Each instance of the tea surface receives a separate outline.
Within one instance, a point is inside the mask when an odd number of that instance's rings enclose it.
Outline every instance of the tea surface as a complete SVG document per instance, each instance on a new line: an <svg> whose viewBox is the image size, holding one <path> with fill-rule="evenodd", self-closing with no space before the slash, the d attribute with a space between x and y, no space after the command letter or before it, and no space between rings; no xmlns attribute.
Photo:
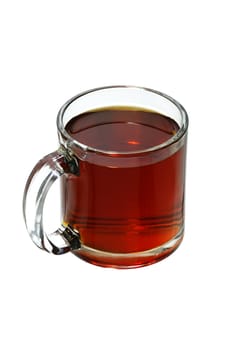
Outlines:
<svg viewBox="0 0 234 350"><path fill-rule="evenodd" d="M75 139L81 143L94 148L105 151L122 152L128 152L141 151L158 145L170 139L178 130L178 125L171 119L157 113L143 110L126 110L105 109L83 114L74 118L67 124L66 129L69 134Z"/></svg>

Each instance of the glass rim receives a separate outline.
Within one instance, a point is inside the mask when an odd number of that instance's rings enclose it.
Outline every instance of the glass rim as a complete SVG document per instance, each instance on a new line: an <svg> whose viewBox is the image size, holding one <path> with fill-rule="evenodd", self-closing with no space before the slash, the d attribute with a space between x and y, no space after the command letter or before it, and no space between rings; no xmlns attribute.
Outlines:
<svg viewBox="0 0 234 350"><path fill-rule="evenodd" d="M57 127L59 132L63 138L67 141L69 145L73 145L81 149L85 152L93 152L98 154L107 155L131 155L135 155L152 152L166 148L174 144L181 139L186 134L188 127L188 115L184 107L176 100L170 96L157 90L149 88L133 85L112 85L108 86L104 86L91 89L82 92L74 96L64 103L60 109L57 116ZM153 146L145 149L133 151L114 151L112 150L108 151L86 145L76 140L66 131L65 126L63 122L63 117L67 109L73 102L82 97L89 94L103 90L112 89L116 88L137 89L150 92L160 96L164 98L170 102L174 104L174 105L180 113L183 122L176 133L166 141L158 145ZM93 110L91 109L86 112Z"/></svg>

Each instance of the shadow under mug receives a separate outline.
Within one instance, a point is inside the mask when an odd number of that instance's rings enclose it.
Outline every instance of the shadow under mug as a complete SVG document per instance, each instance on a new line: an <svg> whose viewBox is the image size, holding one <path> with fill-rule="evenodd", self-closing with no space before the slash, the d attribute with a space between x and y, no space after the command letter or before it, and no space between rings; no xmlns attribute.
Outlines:
<svg viewBox="0 0 234 350"><path fill-rule="evenodd" d="M184 229L184 200L186 143L188 123L187 113L177 101L162 93L150 89L132 86L108 86L87 91L76 96L63 105L58 114L57 125L60 146L58 150L44 157L34 168L26 184L23 202L23 209L26 226L33 241L38 247L55 254L70 252L84 260L100 266L122 268L130 268L148 265L163 259L173 252L182 241ZM154 119L159 114L168 117L177 124L178 130L166 141L144 149L114 151L110 149L100 149L80 142L68 133L66 126L73 118L87 112L113 108L118 109L128 109L154 112ZM62 225L53 233L45 232L43 225L43 208L47 194L52 184L59 178L61 179L61 193ZM130 125L137 124L134 118L123 122ZM86 128L91 128L98 123L97 118L93 118L93 122Z"/></svg>

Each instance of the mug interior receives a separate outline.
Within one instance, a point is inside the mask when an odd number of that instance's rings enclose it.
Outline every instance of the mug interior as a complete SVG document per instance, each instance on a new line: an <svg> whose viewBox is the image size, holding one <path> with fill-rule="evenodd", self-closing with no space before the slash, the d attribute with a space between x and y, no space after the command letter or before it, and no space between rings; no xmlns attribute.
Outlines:
<svg viewBox="0 0 234 350"><path fill-rule="evenodd" d="M170 118L176 122L179 128L175 134L166 141L158 145L140 151L122 152L117 152L120 154L127 154L125 155L144 153L150 151L154 151L168 146L178 141L186 133L188 125L188 117L186 112L182 105L174 99L163 93L147 88L132 86L109 86L90 90L87 91L75 96L64 104L58 113L57 124L59 134L63 141L63 143L77 147L86 152L90 151L92 152L106 154L111 154L114 152L101 149L94 148L88 144L84 144L72 138L70 134L66 130L66 126L70 120L84 113L93 111L102 108L102 109L115 107L137 108L143 110L159 113Z"/></svg>

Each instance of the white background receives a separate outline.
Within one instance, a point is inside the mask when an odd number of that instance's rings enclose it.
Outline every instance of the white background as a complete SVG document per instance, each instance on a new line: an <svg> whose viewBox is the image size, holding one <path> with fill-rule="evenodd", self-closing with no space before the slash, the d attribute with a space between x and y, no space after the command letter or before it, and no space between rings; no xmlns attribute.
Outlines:
<svg viewBox="0 0 234 350"><path fill-rule="evenodd" d="M234 70L233 37L234 29L232 1L181 1L129 1L96 1L2 0L0 7L0 69L1 215L0 349L5 349L135 349L234 349L233 256L234 180L233 165L234 134L233 109ZM186 236L180 248L166 260L146 268L123 271L99 268L81 261L70 254L58 257L50 255L36 248L30 240L24 226L21 207L24 184L32 168L41 157L57 148L56 115L59 108L66 100L83 90L109 84L135 84L157 89L174 97L184 105L190 117L187 170L186 213ZM59 217L59 207L56 199L48 216L56 223Z"/></svg>

